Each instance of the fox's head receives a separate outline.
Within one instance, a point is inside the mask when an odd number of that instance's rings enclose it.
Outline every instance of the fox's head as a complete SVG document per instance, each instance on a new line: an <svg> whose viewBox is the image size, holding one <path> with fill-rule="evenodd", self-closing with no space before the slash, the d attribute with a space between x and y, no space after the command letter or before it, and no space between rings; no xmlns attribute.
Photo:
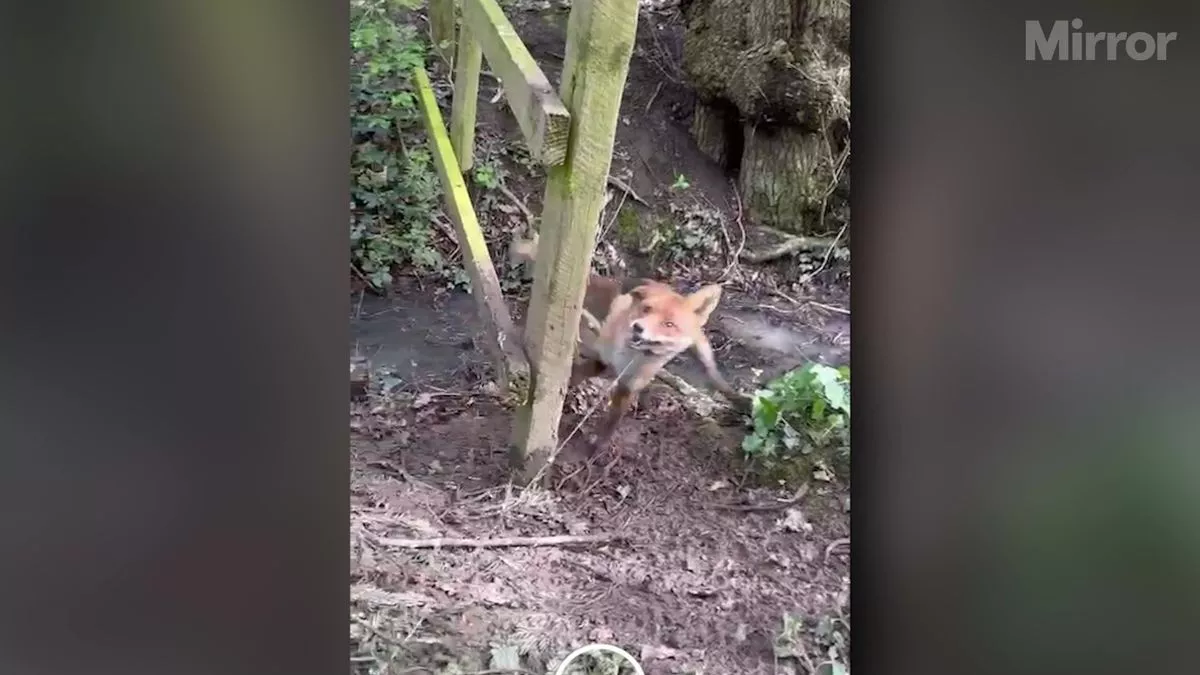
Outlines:
<svg viewBox="0 0 1200 675"><path fill-rule="evenodd" d="M657 355L677 354L691 347L702 330L719 301L722 288L718 285L708 285L688 295L681 295L666 285L657 283L650 283L632 289L627 295L628 303L626 332L627 344L635 350Z"/></svg>

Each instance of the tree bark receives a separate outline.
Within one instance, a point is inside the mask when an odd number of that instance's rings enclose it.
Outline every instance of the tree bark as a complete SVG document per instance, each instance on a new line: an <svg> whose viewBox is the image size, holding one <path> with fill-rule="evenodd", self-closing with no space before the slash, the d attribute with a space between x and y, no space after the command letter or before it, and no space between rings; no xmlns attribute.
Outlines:
<svg viewBox="0 0 1200 675"><path fill-rule="evenodd" d="M745 132L745 145L739 176L739 186L747 213L753 222L765 224L793 233L807 233L820 229L821 205L833 182L833 176L823 135L791 127L770 128L764 125L757 128L747 125Z"/></svg>
<svg viewBox="0 0 1200 675"><path fill-rule="evenodd" d="M724 167L728 166L730 161L729 148L730 140L726 131L728 123L726 110L697 101L691 127L691 132L700 150L713 161Z"/></svg>
<svg viewBox="0 0 1200 675"><path fill-rule="evenodd" d="M829 214L844 214L844 189L829 193L846 162L841 153L848 140L849 108L849 0L692 0L684 9L688 26L684 44L684 71L699 96L691 131L700 149L728 169L736 170L751 220L803 235L825 234L841 225L830 221Z"/></svg>

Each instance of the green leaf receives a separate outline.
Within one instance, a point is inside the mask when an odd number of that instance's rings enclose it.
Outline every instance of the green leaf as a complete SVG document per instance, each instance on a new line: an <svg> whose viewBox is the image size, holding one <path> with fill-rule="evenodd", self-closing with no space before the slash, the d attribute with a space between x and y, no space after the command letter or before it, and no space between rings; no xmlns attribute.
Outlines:
<svg viewBox="0 0 1200 675"><path fill-rule="evenodd" d="M496 671L521 671L520 656L517 647L509 645L492 647L489 669Z"/></svg>
<svg viewBox="0 0 1200 675"><path fill-rule="evenodd" d="M754 415L756 423L760 423L763 427L770 428L774 428L778 424L780 412L780 408L778 404L774 399L764 397L758 399L755 406Z"/></svg>
<svg viewBox="0 0 1200 675"><path fill-rule="evenodd" d="M815 381L821 386L821 393L833 408L849 413L849 391L839 370L825 365L815 364L812 371Z"/></svg>
<svg viewBox="0 0 1200 675"><path fill-rule="evenodd" d="M826 405L825 400L821 398L813 399L811 406L811 420L819 422L825 419Z"/></svg>
<svg viewBox="0 0 1200 675"><path fill-rule="evenodd" d="M761 453L764 443L764 436L756 433L754 434L749 434L743 438L742 447L743 451L749 455L753 455Z"/></svg>

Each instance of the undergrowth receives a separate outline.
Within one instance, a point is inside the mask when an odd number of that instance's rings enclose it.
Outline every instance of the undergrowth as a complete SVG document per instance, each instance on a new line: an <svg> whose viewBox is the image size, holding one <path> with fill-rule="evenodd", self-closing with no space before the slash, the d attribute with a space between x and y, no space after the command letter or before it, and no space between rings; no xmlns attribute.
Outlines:
<svg viewBox="0 0 1200 675"><path fill-rule="evenodd" d="M850 628L848 619L845 615L821 617L815 620L792 614L784 614L780 631L776 634L773 645L776 659L793 659L805 665L805 671L817 675L849 675L849 654ZM815 652L821 657L820 661L815 660L809 652Z"/></svg>
<svg viewBox="0 0 1200 675"><path fill-rule="evenodd" d="M399 269L411 268L418 272L442 272L444 259L433 243L432 218L441 192L429 152L426 148L417 102L411 83L411 70L424 66L426 49L415 28L400 21L397 15L422 4L420 0L363 0L351 3L351 72L350 113L352 134L350 228L351 265L360 278L378 291L390 288Z"/></svg>
<svg viewBox="0 0 1200 675"><path fill-rule="evenodd" d="M811 363L787 373L771 381L754 395L752 413L753 428L743 440L742 449L747 459L767 473L789 478L832 480L835 475L848 476L850 451L850 373L848 365L836 368L821 364Z"/></svg>

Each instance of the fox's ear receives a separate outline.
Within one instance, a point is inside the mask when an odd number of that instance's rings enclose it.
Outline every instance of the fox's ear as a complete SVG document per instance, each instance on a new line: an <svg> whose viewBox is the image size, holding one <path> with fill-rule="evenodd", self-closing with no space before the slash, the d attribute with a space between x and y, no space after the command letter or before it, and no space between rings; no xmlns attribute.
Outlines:
<svg viewBox="0 0 1200 675"><path fill-rule="evenodd" d="M644 285L643 286L639 286L632 289L625 295L629 296L633 301L639 303L645 300L648 294L649 288Z"/></svg>
<svg viewBox="0 0 1200 675"><path fill-rule="evenodd" d="M722 293L722 287L716 284L712 284L703 287L690 295L686 298L687 307L696 314L699 318L701 326L705 324L713 310L717 307Z"/></svg>

